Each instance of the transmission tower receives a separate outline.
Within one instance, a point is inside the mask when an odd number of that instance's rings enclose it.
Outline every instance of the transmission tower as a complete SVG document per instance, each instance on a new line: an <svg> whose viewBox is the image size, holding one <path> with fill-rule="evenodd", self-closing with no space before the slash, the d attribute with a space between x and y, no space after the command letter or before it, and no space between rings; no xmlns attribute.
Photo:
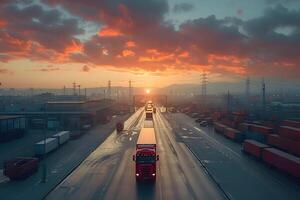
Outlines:
<svg viewBox="0 0 300 200"><path fill-rule="evenodd" d="M131 106L132 96L132 84L130 79L129 82L129 92L128 90L129 94L129 103Z"/></svg>
<svg viewBox="0 0 300 200"><path fill-rule="evenodd" d="M266 92L265 89L266 91L265 85L265 81L263 77L262 82L262 103L263 115L265 115L266 107Z"/></svg>
<svg viewBox="0 0 300 200"><path fill-rule="evenodd" d="M202 98L205 102L206 98L207 92L207 83L208 83L207 79L207 75L204 71L201 76L201 83L202 81L201 85L202 87L202 91L201 95L202 93Z"/></svg>
<svg viewBox="0 0 300 200"><path fill-rule="evenodd" d="M76 82L73 82L73 94L75 97L76 93Z"/></svg>
<svg viewBox="0 0 300 200"><path fill-rule="evenodd" d="M111 99L111 82L109 79L108 84L107 92L108 98L109 99Z"/></svg>

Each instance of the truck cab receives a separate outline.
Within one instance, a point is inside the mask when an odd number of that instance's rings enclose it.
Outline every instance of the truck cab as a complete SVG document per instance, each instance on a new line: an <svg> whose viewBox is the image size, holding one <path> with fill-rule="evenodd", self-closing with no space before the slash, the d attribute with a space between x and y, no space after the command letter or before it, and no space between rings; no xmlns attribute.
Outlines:
<svg viewBox="0 0 300 200"><path fill-rule="evenodd" d="M154 128L142 128L136 146L136 151L134 156L133 154L133 161L135 161L135 173L136 179L137 181L144 180L155 180L156 178L156 163L159 159L159 155L157 155L156 146L156 140L155 135Z"/></svg>

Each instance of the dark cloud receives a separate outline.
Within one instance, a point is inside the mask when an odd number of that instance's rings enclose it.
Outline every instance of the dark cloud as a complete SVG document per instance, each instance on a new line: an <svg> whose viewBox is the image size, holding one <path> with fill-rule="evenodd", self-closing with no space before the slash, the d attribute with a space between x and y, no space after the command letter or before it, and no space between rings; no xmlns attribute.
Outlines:
<svg viewBox="0 0 300 200"><path fill-rule="evenodd" d="M23 57L35 60L46 60L51 63L56 61L83 63L82 71L88 71L90 66L103 66L120 70L127 70L134 71L145 70L155 73L162 71L179 70L183 71L194 70L200 71L205 70L215 73L228 74L243 74L248 73L252 75L267 76L280 76L283 72L293 77L300 74L300 59L297 53L300 45L300 10L290 10L280 5L270 8L261 16L246 21L236 17L226 17L220 20L213 15L183 22L179 27L175 28L173 24L164 20L164 15L170 11L166 0L100 0L82 1L76 0L72 1L64 0L43 0L51 7L59 6L78 18L65 18L61 12L55 9L45 10L42 6L31 4L22 8L18 7L14 4L7 4L1 8L0 23L3 28L0 32L0 55L7 55L11 57L2 56L2 61L16 57ZM101 25L99 31L90 38L84 41L77 40L76 36L83 33L78 20L89 21ZM56 68L42 68L50 71Z"/></svg>
<svg viewBox="0 0 300 200"><path fill-rule="evenodd" d="M176 4L173 9L174 12L177 13L187 12L192 10L194 8L192 4L188 3L178 3L180 4Z"/></svg>
<svg viewBox="0 0 300 200"><path fill-rule="evenodd" d="M281 3L279 4L288 3L294 3L294 2L298 3L300 1L298 0L266 0L264 1L268 4L272 4Z"/></svg>
<svg viewBox="0 0 300 200"><path fill-rule="evenodd" d="M79 24L76 19L64 18L58 10L45 10L39 5L31 5L21 8L14 4L8 4L0 7L0 18L3 22L2 28L0 32L1 39L0 44L0 51L13 52L17 54L18 51L28 50L32 47L33 43L37 43L46 49L51 49L55 51L62 52L68 47L80 42L75 36L79 35L83 33L83 29L79 28Z"/></svg>

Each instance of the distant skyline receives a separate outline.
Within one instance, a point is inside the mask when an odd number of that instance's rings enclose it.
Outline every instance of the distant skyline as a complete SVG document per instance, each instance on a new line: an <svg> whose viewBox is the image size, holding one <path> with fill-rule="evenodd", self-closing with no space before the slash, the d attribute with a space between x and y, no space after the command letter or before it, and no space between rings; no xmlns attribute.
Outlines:
<svg viewBox="0 0 300 200"><path fill-rule="evenodd" d="M79 83L84 87L105 87L109 79L116 85L127 86L130 79L135 87L165 87L172 84L200 84L201 72L205 71L208 75L210 83L223 82L229 83L242 82L248 75L254 79L279 80L286 83L284 87L300 85L300 58L299 54L300 40L300 1L296 0L175 0L149 0L145 1L135 0L92 0L88 1L76 0L2 0L0 4L0 76L1 88L61 88L65 86L70 86L75 81Z"/></svg>

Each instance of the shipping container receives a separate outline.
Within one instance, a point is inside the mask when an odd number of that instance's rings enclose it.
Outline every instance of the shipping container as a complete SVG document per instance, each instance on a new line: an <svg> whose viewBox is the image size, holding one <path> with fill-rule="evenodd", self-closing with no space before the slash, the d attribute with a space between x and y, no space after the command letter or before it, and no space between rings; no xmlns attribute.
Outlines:
<svg viewBox="0 0 300 200"><path fill-rule="evenodd" d="M35 154L38 156L41 156L49 153L53 151L58 148L59 142L58 144L58 139L56 138L48 138L45 140L43 140L35 144L34 147Z"/></svg>
<svg viewBox="0 0 300 200"><path fill-rule="evenodd" d="M244 131L246 132L243 132L245 139L248 139L257 141L262 143L266 143L267 138L266 135L258 132L248 131Z"/></svg>
<svg viewBox="0 0 300 200"><path fill-rule="evenodd" d="M7 161L4 162L4 169L3 174L8 177L12 180L16 180L23 179L29 176L34 173L38 170L38 159L36 158L24 157L23 159L22 157Z"/></svg>
<svg viewBox="0 0 300 200"><path fill-rule="evenodd" d="M220 123L216 122L214 122L214 128L217 133L224 133L224 129L226 126Z"/></svg>
<svg viewBox="0 0 300 200"><path fill-rule="evenodd" d="M235 129L229 127L225 127L227 128L224 128L225 136L228 138L237 142L242 142L244 138L243 134L239 131Z"/></svg>
<svg viewBox="0 0 300 200"><path fill-rule="evenodd" d="M270 148L270 146L264 144L253 140L245 140L243 144L243 151L252 155L258 158L262 158L262 150L265 148Z"/></svg>
<svg viewBox="0 0 300 200"><path fill-rule="evenodd" d="M268 135L274 133L274 130L272 128L264 126L253 124L250 126L250 130L253 132L261 133L265 135Z"/></svg>
<svg viewBox="0 0 300 200"><path fill-rule="evenodd" d="M263 151L262 155L263 161L272 166L289 174L297 178L300 178L300 158L293 155L289 154L277 149L271 148L264 148Z"/></svg>
<svg viewBox="0 0 300 200"><path fill-rule="evenodd" d="M250 128L251 124L247 123L240 123L238 127L238 130L242 132L250 130Z"/></svg>
<svg viewBox="0 0 300 200"><path fill-rule="evenodd" d="M59 139L58 140L58 144L61 145L68 141L70 138L70 132L68 131L62 131L58 133L53 135L52 137L55 138Z"/></svg>
<svg viewBox="0 0 300 200"><path fill-rule="evenodd" d="M282 123L282 126L287 126L291 127L300 128L300 121L286 120L285 119Z"/></svg>
<svg viewBox="0 0 300 200"><path fill-rule="evenodd" d="M285 126L280 126L279 131L279 135L283 137L285 137L293 140L300 141L300 129L298 128L291 127Z"/></svg>

